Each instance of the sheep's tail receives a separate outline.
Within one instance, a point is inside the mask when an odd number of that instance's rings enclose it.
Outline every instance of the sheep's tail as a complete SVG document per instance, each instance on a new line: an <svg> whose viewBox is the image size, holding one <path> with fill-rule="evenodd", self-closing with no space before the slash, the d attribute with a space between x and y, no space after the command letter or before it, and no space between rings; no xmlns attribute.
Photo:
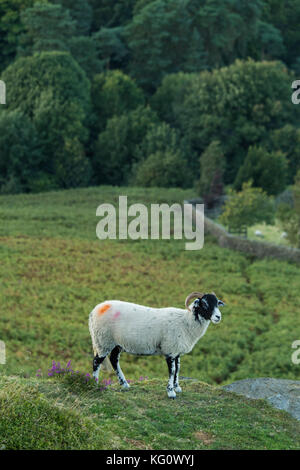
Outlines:
<svg viewBox="0 0 300 470"><path fill-rule="evenodd" d="M94 356L98 353L94 336L92 324L92 311L89 318L89 328L93 346ZM102 363L101 368L106 371L108 372L112 372L113 370L113 368L110 361L108 357L106 357Z"/></svg>

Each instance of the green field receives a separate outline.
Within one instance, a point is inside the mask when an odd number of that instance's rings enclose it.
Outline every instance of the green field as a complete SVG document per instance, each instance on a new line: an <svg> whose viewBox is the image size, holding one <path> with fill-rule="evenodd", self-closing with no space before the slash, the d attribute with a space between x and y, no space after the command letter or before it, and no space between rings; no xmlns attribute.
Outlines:
<svg viewBox="0 0 300 470"><path fill-rule="evenodd" d="M181 374L214 385L229 383L239 379L264 376L294 379L299 379L300 366L291 362L292 342L300 338L300 301L299 290L300 266L268 259L258 260L218 247L211 238L206 237L203 250L186 252L183 240L152 240L137 241L97 240L95 231L97 222L96 209L99 204L109 202L117 204L119 194L128 196L128 203L180 202L193 196L190 191L176 190L99 187L30 195L0 196L0 339L6 342L7 364L0 367L3 376L15 376L22 386L24 378L35 387L35 373L40 367L44 373L39 383L48 388L47 370L53 360L63 363L72 360L73 367L85 373L91 372L92 351L87 322L89 313L96 304L106 299L120 299L152 306L168 306L183 307L186 295L193 290L209 292L214 291L227 305L223 310L223 320L220 325L211 325L192 353L181 359ZM144 397L158 394L161 407L168 406L165 390L167 371L164 359L159 357L139 358L123 354L120 362L127 379L136 380L141 376L149 376L149 383L143 383L138 412L142 415ZM278 440L249 440L249 444L232 438L227 447L279 447ZM201 396L202 390L209 395L209 389L200 384L193 386L187 383L188 396L179 398L189 403L197 394L200 406L205 399ZM172 448L167 438L155 441L145 440L154 448ZM119 397L131 403L139 394L139 389L135 395L117 393ZM93 407L102 406L94 400L86 415L98 413ZM103 393L110 408L110 390ZM224 410L229 399L224 392L216 392L224 395ZM120 436L120 444L120 448L126 448L126 441ZM278 416L282 416L269 408L265 412ZM219 446L220 442L217 437L210 446ZM206 428L209 433L217 430ZM183 437L181 448L186 445ZM199 427L203 427L200 416ZM102 377L108 378L107 371Z"/></svg>

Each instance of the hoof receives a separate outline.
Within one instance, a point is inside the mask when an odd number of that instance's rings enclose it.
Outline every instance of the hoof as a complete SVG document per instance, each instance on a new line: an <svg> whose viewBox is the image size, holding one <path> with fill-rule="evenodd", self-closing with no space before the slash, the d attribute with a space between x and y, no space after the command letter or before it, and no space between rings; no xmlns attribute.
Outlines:
<svg viewBox="0 0 300 470"><path fill-rule="evenodd" d="M167 391L168 397L172 399L175 399L176 398L176 394L174 390L169 390L171 391Z"/></svg>
<svg viewBox="0 0 300 470"><path fill-rule="evenodd" d="M181 393L182 391L181 387L180 386L176 386L178 387L174 387L176 388L174 389L176 393Z"/></svg>
<svg viewBox="0 0 300 470"><path fill-rule="evenodd" d="M122 388L123 390L127 390L131 387L130 386L127 382L123 384L122 383Z"/></svg>

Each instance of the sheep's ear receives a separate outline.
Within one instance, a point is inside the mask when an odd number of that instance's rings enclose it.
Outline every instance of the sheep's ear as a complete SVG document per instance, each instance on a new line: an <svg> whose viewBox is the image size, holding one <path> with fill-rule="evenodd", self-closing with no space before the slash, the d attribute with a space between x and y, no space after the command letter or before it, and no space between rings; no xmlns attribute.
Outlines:
<svg viewBox="0 0 300 470"><path fill-rule="evenodd" d="M219 300L218 301L218 306L222 307L223 305L224 307L225 303L223 301Z"/></svg>
<svg viewBox="0 0 300 470"><path fill-rule="evenodd" d="M207 310L208 310L209 306L209 305L206 299L204 298L202 298L201 301L201 303L204 309Z"/></svg>

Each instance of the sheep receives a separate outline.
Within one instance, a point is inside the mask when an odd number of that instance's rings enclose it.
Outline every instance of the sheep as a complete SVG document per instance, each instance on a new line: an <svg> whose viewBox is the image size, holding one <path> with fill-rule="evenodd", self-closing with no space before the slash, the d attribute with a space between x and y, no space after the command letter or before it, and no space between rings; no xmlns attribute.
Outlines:
<svg viewBox="0 0 300 470"><path fill-rule="evenodd" d="M113 368L123 389L128 389L129 385L119 365L119 359L122 351L136 355L164 355L168 366L169 376L167 387L168 398L175 398L177 393L182 392L179 382L180 356L190 352L198 341L205 333L211 321L218 324L221 320L221 313L218 307L226 305L213 294L206 294L193 292L186 297L185 304L186 309L172 308L154 308L117 300L108 300L97 305L91 312L89 318L89 327L94 351L93 368L93 376L98 382L101 365L108 355ZM190 304L191 299L196 299Z"/></svg>

